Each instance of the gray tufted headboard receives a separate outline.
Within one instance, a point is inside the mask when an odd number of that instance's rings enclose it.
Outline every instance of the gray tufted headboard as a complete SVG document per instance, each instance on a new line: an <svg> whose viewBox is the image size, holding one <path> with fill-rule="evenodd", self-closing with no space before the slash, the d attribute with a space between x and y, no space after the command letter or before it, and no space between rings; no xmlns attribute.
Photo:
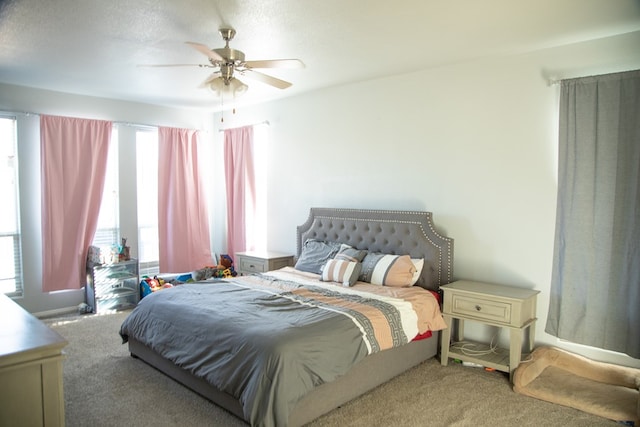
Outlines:
<svg viewBox="0 0 640 427"><path fill-rule="evenodd" d="M348 244L358 249L397 255L409 255L413 258L425 258L425 263L422 273L417 285L427 289L438 290L439 286L451 282L453 274L453 239L441 235L434 229L431 212L382 210L341 209L330 208L311 208L309 217L305 223L297 227L297 255L299 256L304 242L311 238Z"/></svg>

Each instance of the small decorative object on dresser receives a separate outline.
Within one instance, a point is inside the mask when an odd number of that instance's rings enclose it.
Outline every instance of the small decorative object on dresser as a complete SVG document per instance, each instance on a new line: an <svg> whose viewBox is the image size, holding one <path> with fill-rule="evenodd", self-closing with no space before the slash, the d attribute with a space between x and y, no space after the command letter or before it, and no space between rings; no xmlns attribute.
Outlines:
<svg viewBox="0 0 640 427"><path fill-rule="evenodd" d="M442 332L441 355L441 364L447 366L449 357L509 373L510 381L521 360L524 331L529 328L528 351L533 349L535 335L536 309L536 298L539 291L514 287L462 280L439 287L444 292L443 317L449 327ZM488 345L464 340L464 320L476 321L488 325L510 329L510 350L500 348L492 342ZM455 342L451 344L451 336L455 320L458 324L456 329Z"/></svg>
<svg viewBox="0 0 640 427"><path fill-rule="evenodd" d="M260 252L258 251L249 251L247 252L240 252L236 254L236 261L237 269L240 274L263 273L269 271L275 270L294 265L293 255L283 253L267 251Z"/></svg>
<svg viewBox="0 0 640 427"><path fill-rule="evenodd" d="M87 283L85 289L86 302L91 308L94 313L101 313L111 310L118 310L135 307L140 299L140 291L138 273L138 259L129 259L131 260L108 264L104 264L87 262Z"/></svg>

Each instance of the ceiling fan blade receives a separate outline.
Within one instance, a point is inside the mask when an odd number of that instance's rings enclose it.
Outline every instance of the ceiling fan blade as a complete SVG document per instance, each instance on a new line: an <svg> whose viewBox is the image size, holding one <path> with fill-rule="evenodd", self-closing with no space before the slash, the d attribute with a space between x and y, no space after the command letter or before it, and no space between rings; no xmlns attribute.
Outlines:
<svg viewBox="0 0 640 427"><path fill-rule="evenodd" d="M203 44L194 42L186 42L186 43L205 55L214 61L224 61L224 57L223 59L219 54L214 51L213 51L207 46Z"/></svg>
<svg viewBox="0 0 640 427"><path fill-rule="evenodd" d="M265 74L249 69L248 69L240 73L247 77L270 85L280 89L285 89L291 86L292 84L288 82Z"/></svg>
<svg viewBox="0 0 640 427"><path fill-rule="evenodd" d="M211 65L195 64L138 64L137 67L182 67L186 66L205 67L211 67Z"/></svg>
<svg viewBox="0 0 640 427"><path fill-rule="evenodd" d="M248 68L305 68L305 64L301 61L297 59L276 59L274 60L262 60L246 61L244 65Z"/></svg>

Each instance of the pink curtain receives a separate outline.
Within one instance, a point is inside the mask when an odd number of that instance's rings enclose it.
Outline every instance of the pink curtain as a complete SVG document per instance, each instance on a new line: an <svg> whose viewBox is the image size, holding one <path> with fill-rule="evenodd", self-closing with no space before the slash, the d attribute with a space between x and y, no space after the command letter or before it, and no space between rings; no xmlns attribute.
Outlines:
<svg viewBox="0 0 640 427"><path fill-rule="evenodd" d="M160 127L159 132L159 156L158 198L159 216L159 265L162 272L186 272L205 267L213 264L210 246L210 236L205 195L198 170L197 144L199 137L198 132L194 130Z"/></svg>
<svg viewBox="0 0 640 427"><path fill-rule="evenodd" d="M247 249L246 221L247 217L251 218L255 209L255 177L253 161L253 127L249 126L241 128L227 129L224 133L224 149L227 204L227 252L235 259L235 254Z"/></svg>
<svg viewBox="0 0 640 427"><path fill-rule="evenodd" d="M112 122L41 115L40 120L41 134L42 226L43 258L43 291L48 292L70 289L80 289L85 283L85 268L87 252L96 230L105 179L107 158L112 128Z"/></svg>

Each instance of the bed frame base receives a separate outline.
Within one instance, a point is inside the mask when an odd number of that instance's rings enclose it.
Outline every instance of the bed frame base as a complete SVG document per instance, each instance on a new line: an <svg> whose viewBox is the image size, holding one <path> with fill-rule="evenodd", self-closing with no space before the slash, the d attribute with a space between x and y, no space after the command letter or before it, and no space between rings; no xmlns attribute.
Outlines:
<svg viewBox="0 0 640 427"><path fill-rule="evenodd" d="M431 338L413 342L403 346L376 353L368 356L357 364L345 375L332 382L323 384L312 391L300 400L290 415L288 426L301 426L331 411L395 377L413 367L435 356L437 352L438 333L434 332ZM242 406L236 398L214 387L201 378L195 377L187 371L166 360L138 341L129 339L129 350L132 356L136 357L240 418L244 420Z"/></svg>

